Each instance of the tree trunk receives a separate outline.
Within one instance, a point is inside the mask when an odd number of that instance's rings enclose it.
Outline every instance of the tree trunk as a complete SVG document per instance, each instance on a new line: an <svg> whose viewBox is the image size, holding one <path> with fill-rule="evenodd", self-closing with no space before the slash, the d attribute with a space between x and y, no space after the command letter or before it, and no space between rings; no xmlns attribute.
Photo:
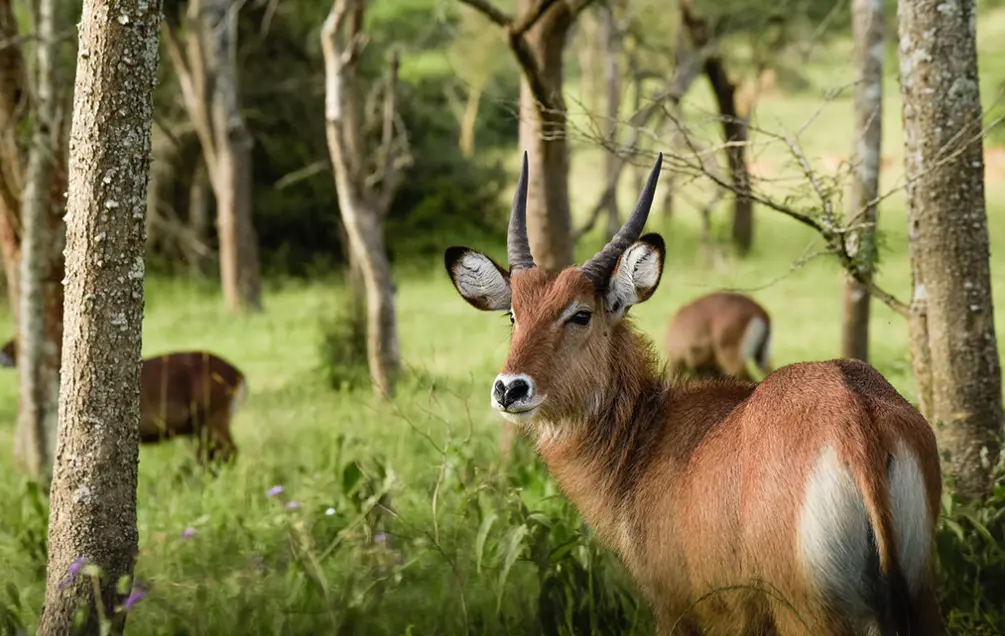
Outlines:
<svg viewBox="0 0 1005 636"><path fill-rule="evenodd" d="M53 0L41 0L38 5L36 29L39 37L36 47L37 80L34 119L21 211L23 230L21 245L19 323L17 358L20 379L19 412L14 438L14 461L34 480L47 484L56 442L59 389L60 347L62 332L62 252L63 242L62 211L52 197L53 178L56 173L56 162L61 160L58 126L56 120L56 64L58 57Z"/></svg>
<svg viewBox="0 0 1005 636"><path fill-rule="evenodd" d="M23 175L21 158L16 139L16 129L25 105L23 100L26 96L24 63L19 43L19 34L11 0L0 0L0 252L6 277L8 300L14 320L14 337L17 338L20 290L20 237L22 230L20 223L21 192Z"/></svg>
<svg viewBox="0 0 1005 636"><path fill-rule="evenodd" d="M554 3L525 36L538 70L537 80L544 86L549 101L541 103L535 95L525 70L521 77L519 138L520 144L528 153L529 177L527 207L528 238L537 266L556 271L573 264L573 243L568 185L569 171L569 152L567 140L566 106L562 95L563 77L563 54L566 38L574 17L567 2ZM533 10L538 0L519 0L519 13L526 14Z"/></svg>
<svg viewBox="0 0 1005 636"><path fill-rule="evenodd" d="M211 113L217 169L214 185L216 191L221 281L226 304L230 311L261 310L261 286L257 242L251 214L251 140L238 105L237 32L237 12L230 0L206 0L203 11L206 29L209 34L215 73L211 101Z"/></svg>
<svg viewBox="0 0 1005 636"><path fill-rule="evenodd" d="M204 158L200 156L192 171L188 200L188 222L194 241L201 245L208 244L211 213L210 192L211 188ZM193 272L203 274L206 264L202 255L192 254L190 265Z"/></svg>
<svg viewBox="0 0 1005 636"><path fill-rule="evenodd" d="M912 341L927 340L932 381L931 419L934 424L950 487L968 496L987 492L990 468L980 458L985 451L992 465L997 461L1002 430L1002 384L994 324L989 265L989 242L985 206L982 143L982 113L979 93L974 2L967 0L946 4L940 0L901 0L898 4L899 52L905 135L905 170L908 180L908 218L912 260L915 271L915 302L924 304L925 320L911 320Z"/></svg>
<svg viewBox="0 0 1005 636"><path fill-rule="evenodd" d="M728 78L721 55L713 54L706 58L703 70L711 85L716 100L726 144L726 153L734 195L734 211L732 229L732 240L739 254L743 255L749 252L753 239L753 205L750 196L750 179L745 157L748 134L746 119L738 111L736 99L736 85ZM695 16L688 1L681 1L682 18L694 47L700 49L708 46L711 40L710 27L706 21Z"/></svg>
<svg viewBox="0 0 1005 636"><path fill-rule="evenodd" d="M158 26L161 14L160 2L138 0L85 0L80 25L70 152L67 225L67 307L60 415L61 426L51 489L46 593L38 635L49 636L74 634L74 616L81 603L91 606L83 633L98 634L99 613L111 621L111 633L122 633L126 614L114 610L125 598L117 588L121 576L131 577L138 546L136 511L144 261L146 190L149 169L154 88L158 57ZM68 575L69 566L80 557L101 569L100 600L96 605L90 581L82 574Z"/></svg>
<svg viewBox="0 0 1005 636"><path fill-rule="evenodd" d="M350 288L356 287L354 274L361 275L366 296L368 364L374 391L383 398L392 396L400 365L400 358L394 301L394 287L381 226L383 216L392 202L397 182L397 159L393 155L398 63L396 55L392 60L384 101L382 147L370 152L364 151L366 145L357 122L361 120L359 98L361 92L356 71L360 43L363 39L364 0L335 0L321 32L321 41L325 67L325 111L327 139L343 224L348 238L350 266ZM379 191L369 184L363 169L365 155L380 157L384 165Z"/></svg>
<svg viewBox="0 0 1005 636"><path fill-rule="evenodd" d="M471 84L460 124L460 131L459 148L464 158L473 158L475 151L475 137L477 120L481 98L485 85L489 78L487 73L479 76L477 80Z"/></svg>
<svg viewBox="0 0 1005 636"><path fill-rule="evenodd" d="M871 280L876 251L874 238L877 215L876 201L879 193L879 186L882 132L882 102L884 47L884 0L854 0L852 7L854 50L854 64L858 69L860 76L855 88L855 135L858 167L853 180L851 202L852 224L864 226L848 238L854 246L849 250L856 258L867 280ZM844 291L842 335L842 356L868 361L869 338L870 298L864 285L846 275Z"/></svg>
<svg viewBox="0 0 1005 636"><path fill-rule="evenodd" d="M606 239L611 239L621 227L617 197L617 179L620 174L616 155L613 148L617 138L619 108L620 104L620 79L618 59L618 37L612 8L601 6L598 17L601 39L604 47L605 101L606 106L604 136L612 146L605 155L605 174L607 183L613 186L606 200L607 220Z"/></svg>

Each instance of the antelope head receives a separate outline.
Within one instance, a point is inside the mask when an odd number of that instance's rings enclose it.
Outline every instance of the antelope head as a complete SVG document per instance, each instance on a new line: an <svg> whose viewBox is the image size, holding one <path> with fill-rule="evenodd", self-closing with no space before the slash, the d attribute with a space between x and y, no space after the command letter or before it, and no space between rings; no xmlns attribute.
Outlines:
<svg viewBox="0 0 1005 636"><path fill-rule="evenodd" d="M625 374L615 372L627 363L620 355L632 334L625 318L629 308L650 298L660 283L665 252L664 240L656 233L640 237L652 204L662 162L660 153L634 210L620 230L604 248L581 266L570 266L556 273L537 268L531 255L526 226L528 167L526 151L509 221L507 247L509 266L508 272L483 253L464 247L449 247L445 253L445 266L458 293L470 304L481 311L507 311L512 324L511 345L506 363L491 385L491 404L508 420L517 423L580 421L591 407L598 409L616 388L612 380Z"/></svg>

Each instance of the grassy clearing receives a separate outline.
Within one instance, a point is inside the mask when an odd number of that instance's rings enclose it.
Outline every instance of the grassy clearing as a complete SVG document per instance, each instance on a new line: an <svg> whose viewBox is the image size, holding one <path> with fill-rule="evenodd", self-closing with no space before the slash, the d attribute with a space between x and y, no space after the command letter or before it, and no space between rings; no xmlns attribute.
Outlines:
<svg viewBox="0 0 1005 636"><path fill-rule="evenodd" d="M622 598L623 615L610 609L624 588L621 570L579 532L578 518L530 459L508 475L498 474L495 453L500 422L486 404L491 379L507 353L509 328L504 316L476 312L459 299L436 262L425 270L398 272L400 339L410 373L393 405L375 405L368 392L337 393L324 386L318 357L319 321L337 312L344 295L337 280L274 283L266 290L264 315L236 318L225 316L214 285L205 282L148 280L143 353L194 347L211 349L246 370L251 392L234 430L240 461L215 479L201 477L184 442L142 448L138 497L141 552L136 574L150 592L132 613L129 634L289 634L338 633L397 634L541 633L539 614L552 613L549 625L571 624L587 615L617 617L616 633L646 633L646 613ZM841 273L826 256L794 269L792 264L821 247L813 234L773 212L758 211L755 249L748 259L709 269L697 262L697 219L684 200L673 219L662 223L658 210L650 227L662 231L669 244L667 274L655 297L633 311L638 325L660 342L673 310L697 295L722 287L749 291L774 314L776 365L838 356ZM9 583L0 597L33 632L43 594L44 528L17 475L0 473L0 561L6 566L0 582ZM873 364L913 401L906 324L889 310L877 306L872 319ZM881 210L886 241L880 283L904 298L910 292L903 196L893 196ZM823 107L800 140L811 158L849 152L850 104L846 96ZM819 110L820 94L772 96L759 106L760 126L795 128ZM1005 193L997 180L987 186L995 297L1005 299ZM583 148L573 156L573 207L582 212L599 193L599 153ZM891 187L900 175L899 100L891 78L884 115L886 154L896 159L883 187ZM0 374L0 448L9 448L16 411L16 374ZM1005 13L981 19L983 65L1000 65L992 51L1005 28ZM542 538L538 509L547 511L553 562L545 568L523 557L536 554L528 538ZM376 522L366 514L374 498L387 491L398 517ZM822 50L818 84L833 88L845 72ZM757 158L784 167L784 149L771 145ZM581 259L600 246L596 235L577 248ZM620 193L626 209L636 197L627 178ZM503 258L504 246L499 244L474 246ZM707 108L707 97L698 91L691 112ZM717 213L717 232L725 231L726 204ZM10 331L10 315L0 316L0 334ZM268 498L266 490L282 483L285 493ZM1005 314L998 312L997 328L1005 333ZM697 198L701 187L693 183L686 192Z"/></svg>

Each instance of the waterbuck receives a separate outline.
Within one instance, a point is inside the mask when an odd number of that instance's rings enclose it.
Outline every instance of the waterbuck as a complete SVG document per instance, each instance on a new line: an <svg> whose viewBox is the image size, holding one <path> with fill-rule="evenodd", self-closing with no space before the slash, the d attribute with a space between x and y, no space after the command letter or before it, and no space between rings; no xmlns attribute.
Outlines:
<svg viewBox="0 0 1005 636"><path fill-rule="evenodd" d="M236 457L237 449L230 432L230 422L246 397L247 385L244 374L224 359L205 351L183 351L167 353L144 359L141 368L140 420L139 431L141 443L155 443L176 437L194 437L197 444L197 458L200 462L217 460L230 460ZM0 366L13 368L16 364L16 343L11 339L0 351Z"/></svg>
<svg viewBox="0 0 1005 636"><path fill-rule="evenodd" d="M666 337L666 351L668 358L668 367L671 373L682 372L701 377L714 377L730 375L747 380L755 379L751 371L754 366L764 375L770 374L771 319L765 309L750 297L740 293L720 291L694 299L679 309L670 322Z"/></svg>
<svg viewBox="0 0 1005 636"><path fill-rule="evenodd" d="M526 231L527 154L508 223L508 271L480 252L459 246L446 249L445 266L459 295L479 310L508 312L512 322L511 346L506 362L491 386L491 404L508 420L521 424L557 481L601 539L620 556L651 607L661 634L760 636L942 635L933 572L933 541L942 487L936 440L926 420L875 369L857 360L806 362L780 367L759 384L734 378L673 380L662 374L654 346L625 316L630 307L651 298L661 280L666 246L659 234L642 235L662 164L660 155L632 214L612 240L585 264L551 272L534 266Z"/></svg>

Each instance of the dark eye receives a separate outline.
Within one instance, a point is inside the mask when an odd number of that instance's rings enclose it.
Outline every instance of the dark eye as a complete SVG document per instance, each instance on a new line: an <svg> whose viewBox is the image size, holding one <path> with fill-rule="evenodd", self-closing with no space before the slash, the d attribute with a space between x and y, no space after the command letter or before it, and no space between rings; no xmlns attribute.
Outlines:
<svg viewBox="0 0 1005 636"><path fill-rule="evenodd" d="M591 312L587 311L579 311L568 319L567 323L570 323L578 325L585 326L589 324L591 317Z"/></svg>

